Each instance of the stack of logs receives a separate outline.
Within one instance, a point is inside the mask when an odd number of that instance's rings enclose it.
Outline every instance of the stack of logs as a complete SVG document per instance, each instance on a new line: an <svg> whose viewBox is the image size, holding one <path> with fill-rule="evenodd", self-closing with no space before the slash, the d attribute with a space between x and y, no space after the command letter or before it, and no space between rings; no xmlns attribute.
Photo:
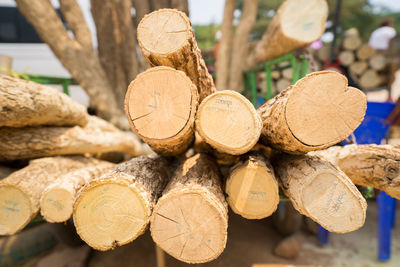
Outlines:
<svg viewBox="0 0 400 267"><path fill-rule="evenodd" d="M234 212L248 219L261 219L269 216L276 210L279 200L279 185L298 211L333 232L346 233L360 228L364 223L367 204L354 183L374 186L398 197L395 180L399 175L400 150L385 146L359 146L325 149L343 140L355 130L363 119L366 107L366 97L359 89L348 87L347 80L343 75L331 71L316 72L308 75L256 110L246 98L233 91L216 91L196 43L190 21L185 14L176 10L162 9L145 16L139 25L137 31L140 47L151 68L137 76L129 86L125 100L125 112L133 131L158 154L137 157L116 166L93 159L69 157L53 165L54 158L34 160L29 166L8 176L0 183L0 234L12 234L21 229L39 209L48 222L64 222L72 216L78 235L94 249L105 251L132 242L149 227L154 242L166 252L179 260L190 263L207 262L217 258L223 251L227 242L228 204ZM21 130L7 128L10 134ZM83 169L79 164L94 165Z"/></svg>

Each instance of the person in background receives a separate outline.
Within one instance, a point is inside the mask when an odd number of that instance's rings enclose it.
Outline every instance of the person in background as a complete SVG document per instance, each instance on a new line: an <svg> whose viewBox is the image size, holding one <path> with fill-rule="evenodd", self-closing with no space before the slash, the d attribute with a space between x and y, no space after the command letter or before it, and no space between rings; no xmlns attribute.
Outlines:
<svg viewBox="0 0 400 267"><path fill-rule="evenodd" d="M392 45L392 41L395 36L396 36L396 32L394 28L393 27L393 23L392 19L388 18L382 20L379 28L373 31L370 37L368 44L372 47L377 50L383 50L387 51L391 49Z"/></svg>

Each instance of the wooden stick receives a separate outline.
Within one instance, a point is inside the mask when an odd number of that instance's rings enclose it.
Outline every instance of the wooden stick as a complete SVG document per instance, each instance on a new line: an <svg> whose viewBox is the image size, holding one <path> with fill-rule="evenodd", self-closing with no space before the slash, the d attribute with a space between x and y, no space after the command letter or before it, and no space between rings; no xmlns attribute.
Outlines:
<svg viewBox="0 0 400 267"><path fill-rule="evenodd" d="M204 154L198 154L186 160L183 164L178 167L173 176L156 205L151 220L150 231L155 243L166 252L177 259L189 263L202 263L211 261L219 256L225 248L227 238L228 214L227 205L221 188L220 175L217 166Z"/></svg>
<svg viewBox="0 0 400 267"><path fill-rule="evenodd" d="M234 212L248 219L261 219L270 216L277 208L279 201L279 190L277 181L276 181L273 169L267 158L262 153L250 152L243 161L236 164L230 171L230 173L226 182L225 191L228 196L227 201Z"/></svg>
<svg viewBox="0 0 400 267"><path fill-rule="evenodd" d="M157 200L169 179L169 162L165 159L155 155L137 157L118 166L113 170L105 174L97 180L91 182L84 187L78 195L77 199L74 206L73 218L77 233L88 245L98 250L105 251L128 243L135 239L144 232L149 222L149 217Z"/></svg>
<svg viewBox="0 0 400 267"><path fill-rule="evenodd" d="M133 134L126 132L122 132L109 123L96 117L91 116L87 125L82 128L78 126L72 127L39 127L11 128L5 127L0 129L0 161L23 159L59 155L79 154L90 153L101 153L115 151L120 151L128 154L134 156L141 154L141 145L137 139Z"/></svg>
<svg viewBox="0 0 400 267"><path fill-rule="evenodd" d="M11 235L23 229L37 213L39 210L39 199L44 189L52 182L65 173L84 167L89 164L98 162L97 160L80 156L75 156L71 157L57 157L43 158L31 161L28 166L13 173L6 178L0 181L0 235Z"/></svg>
<svg viewBox="0 0 400 267"><path fill-rule="evenodd" d="M374 187L384 191L391 196L400 200L400 149L389 145L349 145L342 147L336 146L328 149L316 152L315 153L323 157L339 167L353 182L358 185Z"/></svg>
<svg viewBox="0 0 400 267"><path fill-rule="evenodd" d="M276 174L286 195L291 201L296 210L312 219L331 232L344 233L350 232L358 229L364 224L366 213L367 203L350 179L340 170L331 163L316 156L306 155L281 155L276 157L274 164Z"/></svg>
<svg viewBox="0 0 400 267"><path fill-rule="evenodd" d="M196 117L196 129L204 141L220 152L235 155L246 153L256 144L259 138L262 126L261 121L256 111L253 106L245 97L238 93L233 91L226 90L224 91L219 91L207 97L200 105Z"/></svg>
<svg viewBox="0 0 400 267"><path fill-rule="evenodd" d="M168 66L183 71L192 81L196 86L199 93L200 102L208 95L216 91L215 86L212 78L208 71L196 42L190 21L186 14L174 9L160 9L145 16L138 26L137 33L138 41L143 55L151 66Z"/></svg>
<svg viewBox="0 0 400 267"><path fill-rule="evenodd" d="M301 79L293 85L260 107L258 111L263 121L262 140L267 144L278 150L284 151L288 153L297 154L305 153L309 151L323 149L341 141L351 134L359 125L364 117L366 106L366 96L359 90L352 87L348 87L346 77L338 73L330 71L321 71L312 73Z"/></svg>
<svg viewBox="0 0 400 267"><path fill-rule="evenodd" d="M198 94L195 86L191 81L183 72L167 67L154 67L138 75L134 81L129 86L125 100L125 111L132 130L155 151L165 156L177 155L183 153L191 143L193 138L195 114L198 106Z"/></svg>
<svg viewBox="0 0 400 267"><path fill-rule="evenodd" d="M46 187L41 196L40 203L41 214L46 221L54 223L66 222L72 215L73 211L73 206L75 202L78 191L86 184L97 178L107 171L113 168L114 164L107 162L100 162L98 164L76 170L63 175Z"/></svg>
<svg viewBox="0 0 400 267"><path fill-rule="evenodd" d="M72 126L77 125L84 126L88 121L88 115L84 107L66 95L49 86L41 85L36 83L15 78L3 75L0 75L0 97L1 101L0 108L0 127L17 127L45 125L64 126Z"/></svg>
<svg viewBox="0 0 400 267"><path fill-rule="evenodd" d="M248 56L247 65L250 67L267 60L278 57L297 49L305 47L314 41L319 39L325 30L325 25L328 14L328 6L325 0L287 0L281 5L269 26L261 41L257 45L253 52Z"/></svg>

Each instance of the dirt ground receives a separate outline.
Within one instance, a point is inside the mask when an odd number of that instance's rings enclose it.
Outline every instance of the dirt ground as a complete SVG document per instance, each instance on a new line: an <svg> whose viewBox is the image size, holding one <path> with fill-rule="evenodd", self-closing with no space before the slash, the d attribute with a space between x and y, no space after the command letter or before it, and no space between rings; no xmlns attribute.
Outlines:
<svg viewBox="0 0 400 267"><path fill-rule="evenodd" d="M387 262L378 262L377 257L377 210L375 201L368 201L367 219L365 225L357 231L347 234L331 234L328 245L321 246L318 242L316 236L305 231L300 231L295 235L302 243L302 248L299 256L294 260L286 260L273 255L273 248L284 238L275 231L270 219L255 221L247 220L230 212L227 248L217 260L207 264L198 264L190 266L226 266L235 267L252 266L256 264L266 264L276 263L302 265L309 264L324 266L372 267L379 266L400 266L400 231L395 226L392 242L392 259ZM87 264L91 267L117 267L130 266L151 267L156 266L155 249L149 233L147 232L132 243L108 252L91 251ZM80 266L75 264L68 264L68 260L71 259L71 252L66 253L65 262L59 257L54 256L65 248L58 246L53 252L42 257L42 261L47 258L47 264L42 264L38 266L51 266L48 258L53 255L53 266ZM178 261L166 254L166 267L176 266L180 267L189 265ZM400 210L397 211L396 221L400 222ZM27 266L34 266L37 264L30 264Z"/></svg>

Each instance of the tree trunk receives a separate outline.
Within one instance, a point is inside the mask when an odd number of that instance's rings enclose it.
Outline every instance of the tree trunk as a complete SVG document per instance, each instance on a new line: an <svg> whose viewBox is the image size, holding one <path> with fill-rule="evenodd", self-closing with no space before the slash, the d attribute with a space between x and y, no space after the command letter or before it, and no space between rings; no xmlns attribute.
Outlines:
<svg viewBox="0 0 400 267"><path fill-rule="evenodd" d="M67 221L72 216L73 210L73 206L75 202L78 191L86 184L97 178L107 171L111 170L115 165L108 162L98 162L97 164L93 164L87 167L79 169L61 176L46 187L43 192L40 199L40 204L41 214L46 221L54 223L59 223Z"/></svg>
<svg viewBox="0 0 400 267"><path fill-rule="evenodd" d="M360 87L363 89L370 89L375 88L382 84L385 79L385 78L377 73L378 72L372 69L367 69L361 76L359 82Z"/></svg>
<svg viewBox="0 0 400 267"><path fill-rule="evenodd" d="M196 117L196 130L204 141L220 152L235 155L243 154L249 151L258 141L261 131L262 126L260 118L253 106L245 97L238 93L230 90L216 92L208 97L200 104Z"/></svg>
<svg viewBox="0 0 400 267"><path fill-rule="evenodd" d="M367 44L363 44L357 51L356 54L358 59L361 60L367 60L373 56L375 52L374 48L373 48Z"/></svg>
<svg viewBox="0 0 400 267"><path fill-rule="evenodd" d="M258 110L263 122L262 138L265 143L278 150L293 154L300 154L315 150L321 150L339 142L346 138L357 128L364 118L366 107L366 96L359 90L352 87L348 87L346 77L338 73L330 71L321 71L312 73L301 79L294 85L290 87L260 107Z"/></svg>
<svg viewBox="0 0 400 267"><path fill-rule="evenodd" d="M216 91L213 80L207 69L196 42L189 18L182 12L170 9L165 9L153 12L145 17L138 26L138 39L141 50L148 63L152 66L168 66L185 72L196 86L199 92L200 102L208 95Z"/></svg>
<svg viewBox="0 0 400 267"><path fill-rule="evenodd" d="M314 41L319 39L325 30L325 26L328 15L328 6L325 0L286 0L280 7L269 26L261 41L257 45L253 52L248 57L247 62L248 68L265 61L279 57L294 50L305 47Z"/></svg>
<svg viewBox="0 0 400 267"><path fill-rule="evenodd" d="M342 147L332 147L326 150L318 151L318 155L322 156L336 165L357 185L370 186L384 191L391 196L400 200L400 149L397 149L390 145L349 145Z"/></svg>
<svg viewBox="0 0 400 267"><path fill-rule="evenodd" d="M188 16L189 16L189 9L188 0L171 0L172 4L171 7L183 12Z"/></svg>
<svg viewBox="0 0 400 267"><path fill-rule="evenodd" d="M349 66L353 63L355 59L354 52L349 50L345 50L341 52L338 57L342 66Z"/></svg>
<svg viewBox="0 0 400 267"><path fill-rule="evenodd" d="M345 37L343 41L343 48L347 50L352 50L352 51L356 50L361 46L362 42L358 34L354 35L350 35Z"/></svg>
<svg viewBox="0 0 400 267"><path fill-rule="evenodd" d="M132 0L132 4L135 9L136 13L135 18L136 25L135 26L139 25L139 24L142 19L146 14L150 13L150 0Z"/></svg>
<svg viewBox="0 0 400 267"><path fill-rule="evenodd" d="M1 100L0 109L0 127L17 127L45 125L62 126L72 126L77 125L84 126L88 121L88 115L84 107L64 94L51 87L7 76L0 75L0 96Z"/></svg>
<svg viewBox="0 0 400 267"><path fill-rule="evenodd" d="M232 34L234 14L235 9L236 5L236 0L225 0L224 14L223 19L221 27L221 38L219 42L219 46L216 61L216 69L218 74L216 82L216 86L218 90L226 90L230 88L228 88L229 74L229 70L232 40Z"/></svg>
<svg viewBox="0 0 400 267"><path fill-rule="evenodd" d="M142 156L133 159L118 166L113 170L86 185L80 192L74 206L73 218L77 232L82 239L89 245L98 250L105 251L128 243L135 239L144 232L149 222L149 218L155 205L157 200L169 179L169 167L170 163L166 160L157 156Z"/></svg>
<svg viewBox="0 0 400 267"><path fill-rule="evenodd" d="M267 158L260 153L255 152L247 155L243 161L235 165L230 171L226 184L225 191L228 196L227 200L230 206L235 213L240 215L245 218L250 219L261 219L270 216L277 208L279 201L279 191L278 184L275 177L273 169Z"/></svg>
<svg viewBox="0 0 400 267"><path fill-rule="evenodd" d="M43 157L48 156L92 153L94 154L115 151L119 151L134 156L141 154L141 145L133 134L120 131L107 122L95 117L90 117L89 122L86 126L82 128L78 126L72 127L40 127L10 128L4 127L0 129L0 161L5 161Z"/></svg>
<svg viewBox="0 0 400 267"><path fill-rule="evenodd" d="M128 128L127 122L123 115L122 110L118 108L116 100L111 87L102 68L98 57L92 46L91 36L90 31L85 22L81 11L75 0L61 0L60 4L64 17L75 36L75 40L69 36L60 19L56 13L49 0L40 1L16 0L19 10L32 25L35 29L43 41L47 43L65 68L69 71L74 80L78 82L85 90L89 95L91 104L96 110L99 116L109 121L122 128Z"/></svg>
<svg viewBox="0 0 400 267"><path fill-rule="evenodd" d="M355 75L359 75L363 74L366 69L367 69L368 65L366 61L357 61L353 63L349 66L349 69L350 73Z"/></svg>
<svg viewBox="0 0 400 267"><path fill-rule="evenodd" d="M153 10L157 10L166 8L170 8L170 0L151 0L153 5ZM145 0L141 0L143 1Z"/></svg>
<svg viewBox="0 0 400 267"><path fill-rule="evenodd" d="M94 21L96 25L96 30L98 42L98 48L100 61L111 85L114 89L118 105L123 106L125 94L129 83L135 78L138 73L138 63L136 51L135 29L134 29L131 16L131 4L130 0L115 0L111 1L91 0L91 9Z"/></svg>
<svg viewBox="0 0 400 267"><path fill-rule="evenodd" d="M351 181L343 172L327 161L315 156L304 155L298 156L282 154L275 159L274 166L277 176L286 195L291 201L293 205L300 213L309 217L329 231L339 233L347 233L358 229L364 224L366 213L367 203L356 187Z"/></svg>
<svg viewBox="0 0 400 267"><path fill-rule="evenodd" d="M369 60L369 64L373 70L380 71L384 69L387 65L387 60L385 56L381 54L374 54Z"/></svg>
<svg viewBox="0 0 400 267"><path fill-rule="evenodd" d="M243 89L243 71L245 66L244 63L247 55L248 47L247 49L249 35L254 24L256 19L257 13L258 0L243 0L243 6L242 15L240 19L239 23L236 29L232 50L232 52L229 76L229 88L227 89L234 90L240 93Z"/></svg>
<svg viewBox="0 0 400 267"><path fill-rule="evenodd" d="M65 157L43 158L31 161L27 167L14 172L6 178L0 181L0 235L11 235L23 229L37 213L39 210L39 202L41 194L46 187L48 185L60 176L76 169L84 167L88 164L92 164L98 162L97 160L80 156L74 156L72 157Z"/></svg>
<svg viewBox="0 0 400 267"><path fill-rule="evenodd" d="M291 80L289 80L285 78L283 78L279 79L276 83L276 88L279 93L283 91L292 85Z"/></svg>
<svg viewBox="0 0 400 267"><path fill-rule="evenodd" d="M216 164L204 154L197 154L187 160L177 168L171 180L165 189L162 196L156 204L151 220L150 231L155 243L166 252L177 259L189 263L202 263L211 261L219 256L225 248L227 237L228 215L227 205L222 191L219 171Z"/></svg>
<svg viewBox="0 0 400 267"><path fill-rule="evenodd" d="M125 111L132 129L136 134L154 150L159 153L168 156L181 154L186 150L193 140L195 114L198 106L198 94L195 86L187 76L183 72L167 67L156 67L147 70L139 75L129 86L125 101Z"/></svg>

